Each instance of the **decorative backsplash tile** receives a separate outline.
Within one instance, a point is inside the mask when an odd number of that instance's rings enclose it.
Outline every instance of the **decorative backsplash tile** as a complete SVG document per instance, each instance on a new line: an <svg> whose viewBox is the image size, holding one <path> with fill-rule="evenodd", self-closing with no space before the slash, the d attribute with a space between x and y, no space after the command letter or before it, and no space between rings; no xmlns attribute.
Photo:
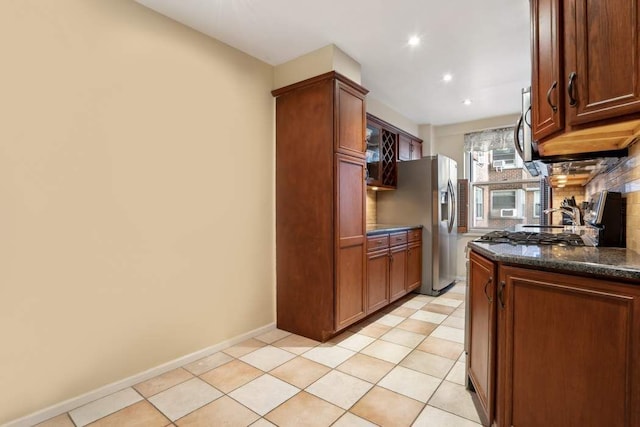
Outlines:
<svg viewBox="0 0 640 427"><path fill-rule="evenodd" d="M372 190L367 189L366 196L366 224L373 224L377 223L377 192Z"/></svg>
<svg viewBox="0 0 640 427"><path fill-rule="evenodd" d="M640 252L640 143L634 143L629 150L629 156L612 170L607 173L599 175L592 180L586 187L586 196L588 200L594 193L604 190L619 192L626 198L626 204L627 218L626 222L627 234L627 248Z"/></svg>

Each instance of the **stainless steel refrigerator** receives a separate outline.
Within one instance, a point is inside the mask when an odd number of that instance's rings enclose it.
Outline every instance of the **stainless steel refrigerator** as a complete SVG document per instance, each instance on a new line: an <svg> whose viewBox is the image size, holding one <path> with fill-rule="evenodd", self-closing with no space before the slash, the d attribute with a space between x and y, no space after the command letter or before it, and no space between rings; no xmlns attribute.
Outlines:
<svg viewBox="0 0 640 427"><path fill-rule="evenodd" d="M455 282L457 267L457 165L455 161L443 155L437 155L412 161L398 162L398 183L397 190L379 192L377 196L377 222L381 224L423 225L422 276L422 285L419 291L424 294L437 295L445 288Z"/></svg>

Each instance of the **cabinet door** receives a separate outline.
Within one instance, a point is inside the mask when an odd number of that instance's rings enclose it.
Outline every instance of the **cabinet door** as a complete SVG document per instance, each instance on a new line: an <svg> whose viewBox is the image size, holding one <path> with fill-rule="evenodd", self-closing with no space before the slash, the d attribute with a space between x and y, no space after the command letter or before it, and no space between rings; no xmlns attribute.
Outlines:
<svg viewBox="0 0 640 427"><path fill-rule="evenodd" d="M469 258L469 282L468 286L469 298L469 321L467 334L469 338L468 347L468 374L476 392L483 411L484 420L490 423L494 420L495 408L496 343L496 264L471 251Z"/></svg>
<svg viewBox="0 0 640 427"><path fill-rule="evenodd" d="M383 250L367 254L367 313L370 313L388 304L389 302L389 252L387 248Z"/></svg>
<svg viewBox="0 0 640 427"><path fill-rule="evenodd" d="M336 234L336 330L341 329L365 316L366 311L365 288L366 247L365 210L365 161L336 153L336 182L336 202L335 206Z"/></svg>
<svg viewBox="0 0 640 427"><path fill-rule="evenodd" d="M412 291L420 287L422 283L422 250L421 241L416 243L411 243L408 248L407 257L407 291Z"/></svg>
<svg viewBox="0 0 640 427"><path fill-rule="evenodd" d="M366 138L366 154L367 176L367 185L379 186L382 185L382 128L378 125L374 123L367 123Z"/></svg>
<svg viewBox="0 0 640 427"><path fill-rule="evenodd" d="M411 160L421 159L422 155L422 143L418 141L412 140L411 145Z"/></svg>
<svg viewBox="0 0 640 427"><path fill-rule="evenodd" d="M366 116L364 95L351 87L341 82L336 80L335 93L335 151L341 153L361 158L365 158L366 144Z"/></svg>
<svg viewBox="0 0 640 427"><path fill-rule="evenodd" d="M402 161L406 161L411 160L411 139L405 135L400 134L398 140L398 160Z"/></svg>
<svg viewBox="0 0 640 427"><path fill-rule="evenodd" d="M532 98L531 102L532 110L532 131L534 140L538 140L564 129L564 77L561 66L561 36L562 12L559 0L531 0L532 42Z"/></svg>
<svg viewBox="0 0 640 427"><path fill-rule="evenodd" d="M406 288L407 279L406 275L407 269L407 245L392 247L390 250L390 276L389 281L390 297L390 301L393 301L401 297L407 293Z"/></svg>
<svg viewBox="0 0 640 427"><path fill-rule="evenodd" d="M505 426L640 426L640 287L631 285L620 285L606 281L511 267L501 267L500 279L504 282L504 315L499 316L505 325L499 340L504 340L504 360L499 361L504 379L499 382L504 385Z"/></svg>
<svg viewBox="0 0 640 427"><path fill-rule="evenodd" d="M600 1L572 0L567 2L565 22L566 52L567 56L566 79L572 78L573 82L568 94L568 123L573 125L640 112L640 3L636 0L612 0Z"/></svg>

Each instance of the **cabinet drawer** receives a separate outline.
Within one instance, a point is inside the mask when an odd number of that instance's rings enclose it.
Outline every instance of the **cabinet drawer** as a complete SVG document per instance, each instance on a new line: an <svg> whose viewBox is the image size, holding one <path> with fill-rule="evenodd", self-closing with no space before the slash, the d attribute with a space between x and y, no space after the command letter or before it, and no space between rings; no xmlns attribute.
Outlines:
<svg viewBox="0 0 640 427"><path fill-rule="evenodd" d="M394 233L389 235L389 241L390 246L394 246L404 244L408 243L407 242L407 233L408 232L404 231L402 232Z"/></svg>
<svg viewBox="0 0 640 427"><path fill-rule="evenodd" d="M420 241L422 240L422 229L414 229L408 231L408 240L409 242Z"/></svg>
<svg viewBox="0 0 640 427"><path fill-rule="evenodd" d="M367 239L367 251L370 252L380 249L388 248L389 244L389 234L380 235L369 237Z"/></svg>

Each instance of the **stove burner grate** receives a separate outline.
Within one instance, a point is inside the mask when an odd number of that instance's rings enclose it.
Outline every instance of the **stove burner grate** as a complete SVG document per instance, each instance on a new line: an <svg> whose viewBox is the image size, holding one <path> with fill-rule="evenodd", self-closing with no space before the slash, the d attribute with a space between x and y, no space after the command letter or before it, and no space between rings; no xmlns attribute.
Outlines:
<svg viewBox="0 0 640 427"><path fill-rule="evenodd" d="M481 236L478 240L485 243L506 243L514 245L550 245L573 246L585 246L584 242L579 235L571 233L558 233L530 232L522 231L518 232L500 231L493 231Z"/></svg>

